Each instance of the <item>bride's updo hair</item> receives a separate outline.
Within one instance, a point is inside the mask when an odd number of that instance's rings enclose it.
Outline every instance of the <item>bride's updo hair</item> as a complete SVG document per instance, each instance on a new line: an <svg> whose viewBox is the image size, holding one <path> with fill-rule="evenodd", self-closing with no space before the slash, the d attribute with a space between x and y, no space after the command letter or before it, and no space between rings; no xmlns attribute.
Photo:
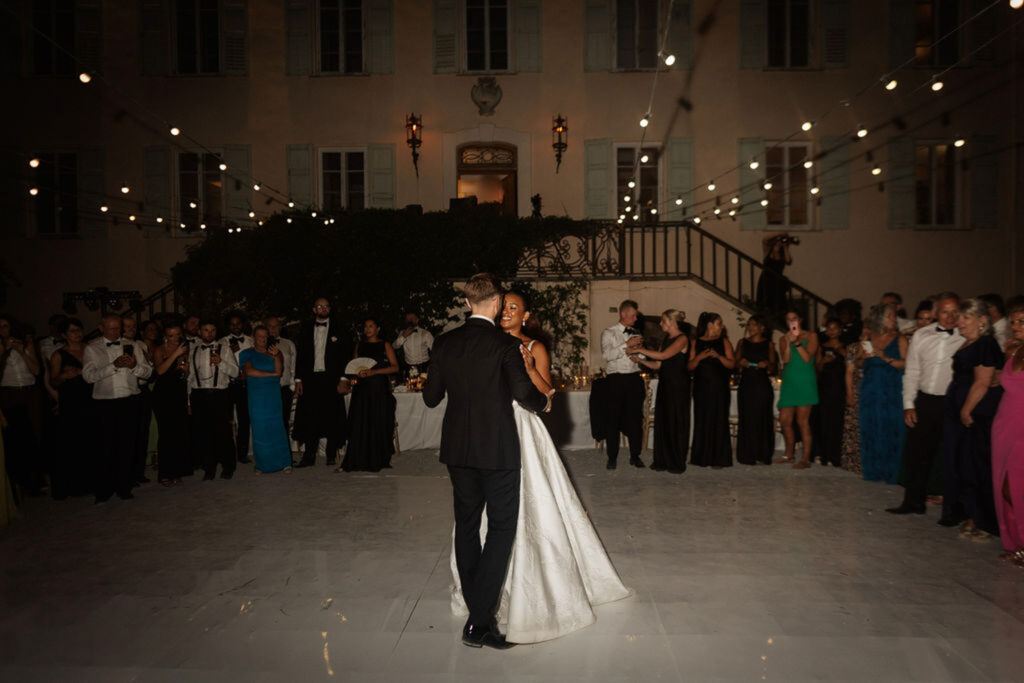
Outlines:
<svg viewBox="0 0 1024 683"><path fill-rule="evenodd" d="M532 302L530 296L523 292L518 290L511 290L505 296L516 296L522 301L522 314L531 313L530 317L525 320L522 326L522 331L529 337L543 341L543 335L540 324L536 316L532 312Z"/></svg>

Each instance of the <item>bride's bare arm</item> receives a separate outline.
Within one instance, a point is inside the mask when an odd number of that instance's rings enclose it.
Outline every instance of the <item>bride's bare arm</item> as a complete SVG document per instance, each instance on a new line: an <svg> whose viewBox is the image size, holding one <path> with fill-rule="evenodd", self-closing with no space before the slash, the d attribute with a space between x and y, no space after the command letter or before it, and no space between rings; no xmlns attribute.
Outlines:
<svg viewBox="0 0 1024 683"><path fill-rule="evenodd" d="M528 375L540 393L548 394L552 389L550 369L550 356L542 343L534 342L531 350L524 345L520 347Z"/></svg>

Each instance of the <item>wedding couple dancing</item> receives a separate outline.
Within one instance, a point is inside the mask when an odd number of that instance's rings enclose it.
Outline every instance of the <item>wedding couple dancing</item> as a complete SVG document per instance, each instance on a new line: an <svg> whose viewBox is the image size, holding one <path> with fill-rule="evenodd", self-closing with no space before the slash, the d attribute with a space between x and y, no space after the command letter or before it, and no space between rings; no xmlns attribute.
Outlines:
<svg viewBox="0 0 1024 683"><path fill-rule="evenodd" d="M454 493L453 613L469 616L461 634L464 645L505 649L515 644L547 641L594 623L593 606L627 597L631 593L621 582L579 500L543 422L536 413L549 410L552 394L549 358L545 349L522 331L530 317L529 304L523 296L510 293L503 298L499 282L490 274L477 274L466 285L465 296L472 313L466 324L437 338L422 398L432 408L448 397L442 432L440 460L447 465ZM501 311L501 330L494 325ZM498 623L505 624L506 634L499 632Z"/></svg>

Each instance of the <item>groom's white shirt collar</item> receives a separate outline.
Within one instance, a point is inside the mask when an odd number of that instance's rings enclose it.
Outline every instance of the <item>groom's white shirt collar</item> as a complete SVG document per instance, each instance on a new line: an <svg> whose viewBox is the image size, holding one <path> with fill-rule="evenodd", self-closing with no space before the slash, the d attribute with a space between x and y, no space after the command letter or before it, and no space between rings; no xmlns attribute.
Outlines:
<svg viewBox="0 0 1024 683"><path fill-rule="evenodd" d="M489 322L493 326L495 325L494 321L486 316L478 314L474 314L470 316L470 319L480 319Z"/></svg>

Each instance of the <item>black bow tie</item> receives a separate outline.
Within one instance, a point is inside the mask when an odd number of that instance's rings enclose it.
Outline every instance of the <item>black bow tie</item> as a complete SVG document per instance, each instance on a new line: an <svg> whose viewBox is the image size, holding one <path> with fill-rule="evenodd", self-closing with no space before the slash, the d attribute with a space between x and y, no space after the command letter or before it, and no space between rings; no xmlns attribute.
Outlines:
<svg viewBox="0 0 1024 683"><path fill-rule="evenodd" d="M326 327L328 324L328 322L315 322L315 326L320 327Z"/></svg>
<svg viewBox="0 0 1024 683"><path fill-rule="evenodd" d="M953 335L955 330L953 329L948 329L942 328L940 325L936 328L938 332L943 332L951 336Z"/></svg>
<svg viewBox="0 0 1024 683"><path fill-rule="evenodd" d="M114 341L110 342L106 342L106 346L108 347L115 346L120 346L121 342L119 341Z"/></svg>
<svg viewBox="0 0 1024 683"><path fill-rule="evenodd" d="M239 344L244 342L244 337L230 337L230 341L233 343Z"/></svg>
<svg viewBox="0 0 1024 683"><path fill-rule="evenodd" d="M202 344L201 349L205 350L209 350L214 348L214 345L210 344L212 345L203 345Z"/></svg>
<svg viewBox="0 0 1024 683"><path fill-rule="evenodd" d="M626 327L624 330L624 334L627 336L639 336L639 331L632 327Z"/></svg>

